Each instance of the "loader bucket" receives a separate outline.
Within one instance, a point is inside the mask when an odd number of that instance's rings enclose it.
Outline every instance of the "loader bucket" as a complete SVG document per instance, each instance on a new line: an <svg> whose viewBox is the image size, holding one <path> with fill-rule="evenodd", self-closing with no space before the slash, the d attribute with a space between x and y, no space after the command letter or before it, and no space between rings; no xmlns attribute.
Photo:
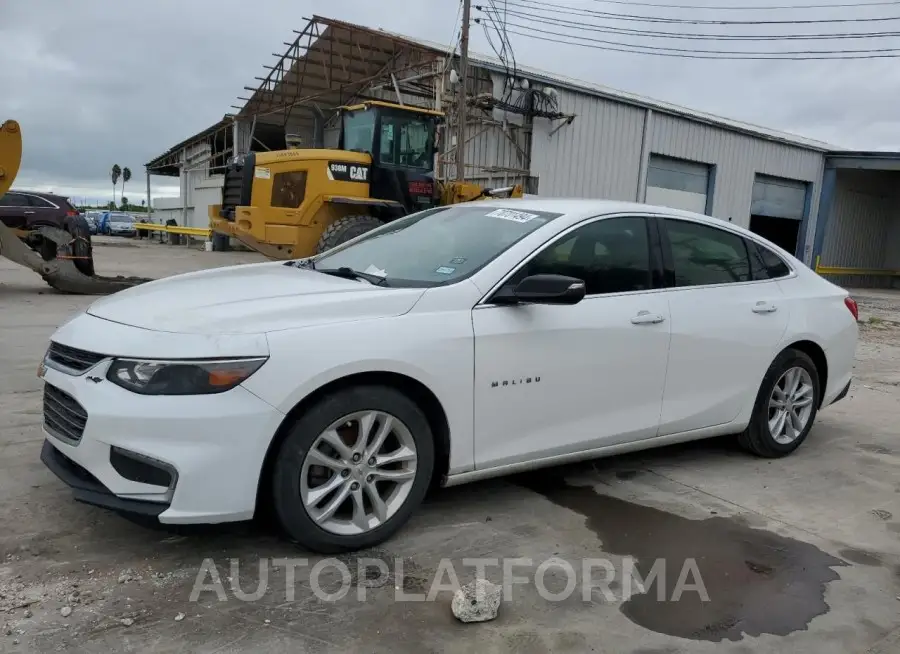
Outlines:
<svg viewBox="0 0 900 654"><path fill-rule="evenodd" d="M0 223L0 255L39 274L51 287L64 293L91 295L104 295L117 292L151 280L147 278L131 277L106 277L85 275L75 267L71 244L73 240L72 236L64 230L54 227L42 227L35 231L43 237L55 241L57 248L57 256L49 261L44 259L19 238L13 230Z"/></svg>

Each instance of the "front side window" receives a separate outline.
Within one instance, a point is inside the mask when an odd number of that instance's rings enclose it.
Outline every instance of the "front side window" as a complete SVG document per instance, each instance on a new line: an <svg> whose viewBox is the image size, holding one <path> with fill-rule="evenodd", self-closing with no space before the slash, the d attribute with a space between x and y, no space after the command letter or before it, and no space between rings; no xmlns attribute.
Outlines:
<svg viewBox="0 0 900 654"><path fill-rule="evenodd" d="M457 205L423 211L397 220L370 232L352 244L338 247L316 258L314 264L317 270L346 268L384 278L389 286L429 287L453 283L473 274L517 242L561 214L519 208L511 209L500 206L474 206Z"/></svg>
<svg viewBox="0 0 900 654"><path fill-rule="evenodd" d="M383 114L382 118L380 148L380 163L430 170L433 168L433 143L430 137L431 131L431 125L430 121L414 115L406 116Z"/></svg>
<svg viewBox="0 0 900 654"><path fill-rule="evenodd" d="M527 276L538 274L560 274L583 280L586 285L586 293L590 295L640 291L652 288L650 252L646 218L638 217L619 217L598 220L579 228L547 247L524 266L511 281L516 283Z"/></svg>
<svg viewBox="0 0 900 654"><path fill-rule="evenodd" d="M683 287L742 282L751 280L749 255L743 239L736 234L707 225L683 220L665 219L666 229L671 246L674 268L676 286Z"/></svg>
<svg viewBox="0 0 900 654"><path fill-rule="evenodd" d="M347 112L343 117L344 139L344 149L346 150L371 154L373 149L375 126L375 112L368 110Z"/></svg>
<svg viewBox="0 0 900 654"><path fill-rule="evenodd" d="M20 207L29 206L26 196L15 193L7 193L0 198L0 206L7 207Z"/></svg>

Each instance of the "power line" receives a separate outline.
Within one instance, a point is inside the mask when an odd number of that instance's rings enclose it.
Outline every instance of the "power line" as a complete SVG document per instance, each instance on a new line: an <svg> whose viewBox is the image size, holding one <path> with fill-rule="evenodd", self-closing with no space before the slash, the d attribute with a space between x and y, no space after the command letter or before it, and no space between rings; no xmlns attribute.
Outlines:
<svg viewBox="0 0 900 654"><path fill-rule="evenodd" d="M703 25L792 25L815 24L859 23L900 21L900 16L880 17L790 20L720 20L672 18L653 16L644 16L584 9L568 6L559 6L533 0L518 0L507 2L512 6L533 11L538 10L546 12L567 14L579 16L589 16L600 17L606 20L634 22ZM475 5L475 9L484 10L484 5Z"/></svg>
<svg viewBox="0 0 900 654"><path fill-rule="evenodd" d="M641 2L629 0L592 0L599 3L622 5L641 6L671 9L697 9L713 11L742 10L795 10L819 8L825 9L836 8L854 8L870 6L892 6L900 5L900 0L881 0L869 2L864 2L833 4L809 4L787 5L751 6L684 5Z"/></svg>
<svg viewBox="0 0 900 654"><path fill-rule="evenodd" d="M887 38L900 37L900 31L880 32L860 32L850 33L846 32L825 34L764 34L752 35L714 34L691 32L672 32L600 25L509 10L507 13L512 16L549 25L602 33L672 39L726 41L772 41L854 39ZM481 9L487 14L491 10Z"/></svg>
<svg viewBox="0 0 900 654"><path fill-rule="evenodd" d="M628 43L568 34L515 23L508 23L512 27L555 36L575 38L601 44L633 48L644 48L659 51L667 51L675 53L689 53L719 55L762 55L766 54L786 56L803 55L867 54L886 53L900 53L900 48L888 48L841 50L812 50L764 52L731 51L727 50L706 50L691 48L678 48L666 46L659 46Z"/></svg>
<svg viewBox="0 0 900 654"><path fill-rule="evenodd" d="M681 52L664 51L665 49L652 46L637 46L623 43L621 48L613 45L601 45L604 41L578 36L570 36L566 40L511 30L507 30L510 34L547 42L551 42L590 48L600 50L676 58L726 60L764 60L801 61L810 60L869 59L896 58L900 57L900 49L889 53L856 54L842 55L835 53L825 53L813 55L792 56L784 56L777 53L741 53L733 55L712 54L695 51ZM591 42L587 43L571 40L573 38Z"/></svg>

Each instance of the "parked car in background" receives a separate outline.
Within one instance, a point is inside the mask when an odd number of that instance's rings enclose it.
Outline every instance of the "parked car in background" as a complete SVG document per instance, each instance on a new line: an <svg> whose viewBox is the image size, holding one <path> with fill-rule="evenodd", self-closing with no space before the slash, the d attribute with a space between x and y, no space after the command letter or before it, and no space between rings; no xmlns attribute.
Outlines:
<svg viewBox="0 0 900 654"><path fill-rule="evenodd" d="M73 264L82 272L88 275L93 274L93 263L91 255L90 229L84 217L65 196L49 193L12 189L0 198L0 219L6 227L16 230L19 237L34 250L40 253L45 260L50 261L56 257L57 249L56 243L40 234L40 227L54 227L67 231L73 238L74 243L72 247L77 258Z"/></svg>
<svg viewBox="0 0 900 654"><path fill-rule="evenodd" d="M848 395L858 334L856 304L846 291L822 278L787 252L759 236L722 220L672 209L611 201L528 199L473 202L431 209L401 218L309 259L229 267L170 277L101 299L54 333L44 363L44 461L85 502L154 516L164 523L212 523L250 519L260 506L271 507L289 536L320 553L371 547L385 540L406 522L434 481L452 485L559 463L729 434L748 452L764 458L785 457L805 443L819 411ZM751 462L743 470L752 477L759 465Z"/></svg>
<svg viewBox="0 0 900 654"><path fill-rule="evenodd" d="M106 224L108 234L114 236L125 236L132 237L136 235L137 231L135 227L135 218L129 214L116 212L110 212Z"/></svg>
<svg viewBox="0 0 900 654"><path fill-rule="evenodd" d="M97 211L89 211L85 213L85 219L87 222L90 229L92 235L99 233L100 224L103 212Z"/></svg>

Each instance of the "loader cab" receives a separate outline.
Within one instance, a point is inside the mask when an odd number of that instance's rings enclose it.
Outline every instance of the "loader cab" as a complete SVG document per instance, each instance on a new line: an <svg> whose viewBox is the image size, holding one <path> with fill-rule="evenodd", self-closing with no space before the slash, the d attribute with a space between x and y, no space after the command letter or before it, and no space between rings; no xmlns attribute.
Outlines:
<svg viewBox="0 0 900 654"><path fill-rule="evenodd" d="M339 149L371 154L370 198L399 201L409 213L438 205L439 194L434 175L436 130L438 123L443 116L441 112L383 102L372 101L341 108L341 125Z"/></svg>

